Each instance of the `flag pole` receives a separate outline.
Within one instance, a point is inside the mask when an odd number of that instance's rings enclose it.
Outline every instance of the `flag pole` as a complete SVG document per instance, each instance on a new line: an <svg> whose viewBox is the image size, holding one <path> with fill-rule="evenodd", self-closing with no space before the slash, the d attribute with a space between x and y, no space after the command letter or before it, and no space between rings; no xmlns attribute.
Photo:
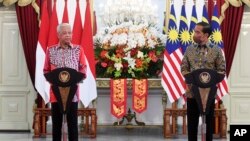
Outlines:
<svg viewBox="0 0 250 141"><path fill-rule="evenodd" d="M165 18L166 16L165 21L165 25L166 29L168 29L169 20L170 14L170 9L169 11L170 7L170 3L173 3L173 0L169 1L170 0L166 0L166 7ZM168 30L166 30L166 35L168 31Z"/></svg>
<svg viewBox="0 0 250 141"><path fill-rule="evenodd" d="M94 9L93 4L94 6L94 0L86 0L89 1L90 5L91 21L92 29L92 33L94 33L94 27L93 29L94 25Z"/></svg>

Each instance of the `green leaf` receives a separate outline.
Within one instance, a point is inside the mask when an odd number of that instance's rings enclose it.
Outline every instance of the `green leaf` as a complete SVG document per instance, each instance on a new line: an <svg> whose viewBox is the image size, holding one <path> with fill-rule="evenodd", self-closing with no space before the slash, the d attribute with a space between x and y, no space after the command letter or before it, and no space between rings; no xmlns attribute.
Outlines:
<svg viewBox="0 0 250 141"><path fill-rule="evenodd" d="M115 71L114 75L116 79L117 78L121 76L121 71Z"/></svg>
<svg viewBox="0 0 250 141"><path fill-rule="evenodd" d="M115 69L112 67L108 67L107 69L107 73L112 74Z"/></svg>

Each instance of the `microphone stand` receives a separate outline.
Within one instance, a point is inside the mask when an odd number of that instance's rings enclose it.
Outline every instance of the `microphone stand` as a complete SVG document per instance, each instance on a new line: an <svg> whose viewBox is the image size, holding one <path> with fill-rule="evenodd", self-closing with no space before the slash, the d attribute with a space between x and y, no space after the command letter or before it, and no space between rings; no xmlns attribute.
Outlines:
<svg viewBox="0 0 250 141"><path fill-rule="evenodd" d="M67 123L66 115L64 112L63 117L63 124L62 128L63 132L63 141L67 141L66 127Z"/></svg>
<svg viewBox="0 0 250 141"><path fill-rule="evenodd" d="M201 118L202 116L202 120L201 131L201 141L206 141L206 117L205 113L202 113Z"/></svg>

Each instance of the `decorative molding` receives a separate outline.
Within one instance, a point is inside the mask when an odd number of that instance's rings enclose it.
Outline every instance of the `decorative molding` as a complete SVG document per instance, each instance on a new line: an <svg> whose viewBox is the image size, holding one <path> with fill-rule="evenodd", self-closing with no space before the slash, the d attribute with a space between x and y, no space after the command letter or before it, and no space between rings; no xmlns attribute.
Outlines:
<svg viewBox="0 0 250 141"><path fill-rule="evenodd" d="M110 78L97 78L96 81L97 87L100 88L110 88ZM148 84L149 86L147 87L152 88L162 88L161 81L161 79L160 78L156 79L150 79L152 78L148 79ZM127 84L128 88L132 88L132 79L127 79Z"/></svg>
<svg viewBox="0 0 250 141"><path fill-rule="evenodd" d="M230 75L229 88L230 86L230 92L232 92L232 94L239 92L250 92L250 76L249 71L250 73L250 66L247 64L249 64L247 60L249 60L249 54L250 50L248 41L250 33L250 13L244 13L243 18L241 29L237 46L236 52L234 58L232 67Z"/></svg>
<svg viewBox="0 0 250 141"><path fill-rule="evenodd" d="M0 130L23 130L27 131L31 129L29 129L30 124L31 124L33 123L23 122L11 122L13 121L9 122L8 121L6 122L0 122Z"/></svg>
<svg viewBox="0 0 250 141"><path fill-rule="evenodd" d="M22 44L19 33L18 24L14 22L15 23L11 23L8 21L3 21L1 24L3 29L2 34L3 35L1 39L2 41L2 46L1 48L2 52L1 57L2 55L2 65L6 66L4 67L3 67L1 76L2 78L1 85L8 86L14 86L12 85L19 86L27 86L28 81L27 78L28 73L27 72L26 64L24 57L22 46Z"/></svg>
<svg viewBox="0 0 250 141"><path fill-rule="evenodd" d="M222 101L224 102L227 109L229 109L227 113L228 115L228 120L229 124L227 125L234 124L245 124L250 123L250 101L250 76L249 71L250 73L250 67L248 61L250 57L249 54L250 50L248 41L249 39L248 37L250 33L250 13L248 12L244 12L240 34L238 41L237 47L234 58L231 71L230 74L229 81L230 95L229 95Z"/></svg>
<svg viewBox="0 0 250 141"><path fill-rule="evenodd" d="M16 95L11 95L13 96L4 95L6 96L1 95L2 101L1 105L2 109L2 115L1 122L4 121L11 122L9 121L18 122L27 122L27 114L26 116L27 110L27 104L26 102L27 96L23 94L22 95L18 94Z"/></svg>
<svg viewBox="0 0 250 141"><path fill-rule="evenodd" d="M240 95L242 94L232 95L231 98L231 113L234 113L232 114L231 115L231 119L230 123L233 124L238 123L236 124L243 123L250 123L250 118L249 120L250 114L250 102L249 104L250 99L249 92L248 95Z"/></svg>

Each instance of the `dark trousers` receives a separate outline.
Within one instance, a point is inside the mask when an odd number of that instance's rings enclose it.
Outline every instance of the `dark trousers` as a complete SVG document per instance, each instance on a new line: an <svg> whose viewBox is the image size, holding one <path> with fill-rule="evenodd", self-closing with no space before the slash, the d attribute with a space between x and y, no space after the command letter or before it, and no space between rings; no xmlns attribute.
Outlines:
<svg viewBox="0 0 250 141"><path fill-rule="evenodd" d="M77 115L78 103L76 102L72 102L69 110L66 116L68 129L68 140L71 141L78 141L78 122ZM63 114L60 112L59 105L57 102L51 104L52 120L52 131L53 141L61 141L62 135L62 130Z"/></svg>
<svg viewBox="0 0 250 141"><path fill-rule="evenodd" d="M197 141L197 136L199 120L200 113L198 107L198 105L195 99L193 98L187 98L187 111L188 129L188 141ZM210 107L210 111L208 115L206 115L206 141L212 141L213 137L213 130L214 126L213 122L214 116L214 103L212 103Z"/></svg>

